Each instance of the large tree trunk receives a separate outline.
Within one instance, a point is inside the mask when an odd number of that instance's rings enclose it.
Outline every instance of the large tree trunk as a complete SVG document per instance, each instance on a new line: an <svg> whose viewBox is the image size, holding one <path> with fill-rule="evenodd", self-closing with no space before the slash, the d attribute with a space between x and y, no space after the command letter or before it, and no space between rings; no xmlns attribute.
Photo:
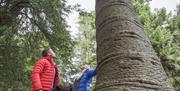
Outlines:
<svg viewBox="0 0 180 91"><path fill-rule="evenodd" d="M97 79L95 89L95 91L174 91L174 88L170 84L158 57L152 47L150 42L148 38L143 30L143 26L140 23L133 9L132 5L131 0L96 0L96 18L97 40L97 61L98 65L97 70Z"/></svg>

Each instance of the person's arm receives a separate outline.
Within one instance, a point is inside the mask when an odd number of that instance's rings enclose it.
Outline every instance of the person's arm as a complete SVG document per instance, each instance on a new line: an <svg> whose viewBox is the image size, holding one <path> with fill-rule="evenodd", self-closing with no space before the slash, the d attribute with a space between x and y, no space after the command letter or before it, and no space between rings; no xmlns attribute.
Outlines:
<svg viewBox="0 0 180 91"><path fill-rule="evenodd" d="M55 79L55 86L58 86L59 78L58 69L56 65L55 68L55 72L56 70Z"/></svg>
<svg viewBox="0 0 180 91"><path fill-rule="evenodd" d="M42 87L40 79L40 74L44 68L45 62L44 64L43 59L40 59L40 60L36 62L32 72L31 78L33 87L36 88L34 89L38 91L43 89L42 88Z"/></svg>
<svg viewBox="0 0 180 91"><path fill-rule="evenodd" d="M94 69L88 69L88 73L87 71L88 77L92 77L96 75L96 68Z"/></svg>
<svg viewBox="0 0 180 91"><path fill-rule="evenodd" d="M79 80L84 73L87 69L84 69L76 79L77 80Z"/></svg>

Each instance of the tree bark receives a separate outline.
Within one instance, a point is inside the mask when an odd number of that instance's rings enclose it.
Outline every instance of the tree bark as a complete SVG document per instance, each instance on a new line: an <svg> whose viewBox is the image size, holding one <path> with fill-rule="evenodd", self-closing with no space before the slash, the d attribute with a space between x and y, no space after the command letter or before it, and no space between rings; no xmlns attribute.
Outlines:
<svg viewBox="0 0 180 91"><path fill-rule="evenodd" d="M97 65L98 63L97 72L97 79L95 89L95 91L174 91L174 89L169 82L166 74L160 62L160 60L153 49L151 44L143 29L143 25L141 25L134 11L133 6L131 0L96 0L96 17L97 51Z"/></svg>

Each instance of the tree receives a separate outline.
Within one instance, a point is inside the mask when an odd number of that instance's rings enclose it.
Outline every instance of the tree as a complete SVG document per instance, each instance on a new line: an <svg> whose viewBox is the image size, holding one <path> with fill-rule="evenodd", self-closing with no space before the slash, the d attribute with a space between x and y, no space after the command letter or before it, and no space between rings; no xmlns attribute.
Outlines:
<svg viewBox="0 0 180 91"><path fill-rule="evenodd" d="M95 28L95 13L93 12L87 12L81 11L80 14L80 18L79 16L80 21L79 22L79 26L77 34L76 38L75 36L76 46L74 51L75 53L76 61L84 63L86 63L94 65L97 63L95 63L96 57L96 44L95 37L96 39Z"/></svg>
<svg viewBox="0 0 180 91"><path fill-rule="evenodd" d="M145 91L149 90L156 91L162 90L163 91L174 91L174 88L170 84L161 64L159 59L154 51L148 38L143 30L143 27L137 17L134 11L130 0L96 0L96 18L97 50L97 65L98 63L97 72L97 79L96 84L95 91L133 91Z"/></svg>
<svg viewBox="0 0 180 91"><path fill-rule="evenodd" d="M171 12L167 12L165 8L157 9L156 10L154 13L150 12L150 8L149 3L145 2L141 3L143 2L140 0L133 0L133 4L135 8L136 13L137 12L141 22L144 26L144 29L148 36L151 42L153 47L157 53L158 56L161 60L161 62L170 81L177 91L179 91L180 89L179 69L180 63L179 57L180 53L179 42L180 40L178 36L179 36L178 24L178 20L177 16L179 15L174 15L172 16ZM176 10L177 14L178 14L178 5Z"/></svg>
<svg viewBox="0 0 180 91"><path fill-rule="evenodd" d="M70 32L66 30L67 26L64 17L70 12L71 8L66 6L66 0L1 0L0 3L0 59L0 74L0 87L0 91L7 91L7 89L19 91L25 91L25 90L29 91L30 83L30 76L31 70L36 60L41 56L41 52L43 48L52 47L56 52L58 56L57 60L60 62L68 63L73 49L73 42L69 33ZM59 67L60 68L63 66Z"/></svg>
<svg viewBox="0 0 180 91"><path fill-rule="evenodd" d="M88 64L92 67L94 67L96 64L96 43L95 39L96 41L95 25L95 14L94 10L93 12L88 12L81 10L79 13L80 17L79 15L79 25L77 33L75 37L75 40L76 44L74 50L74 66L76 66L76 68L79 68L79 64L82 63ZM94 87L95 83L95 79L93 79L92 86L92 90Z"/></svg>

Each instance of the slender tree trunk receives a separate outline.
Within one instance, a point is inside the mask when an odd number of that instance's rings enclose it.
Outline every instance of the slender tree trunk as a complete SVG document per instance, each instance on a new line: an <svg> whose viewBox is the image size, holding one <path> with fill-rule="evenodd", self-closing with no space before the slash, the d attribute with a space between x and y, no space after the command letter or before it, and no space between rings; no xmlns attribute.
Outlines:
<svg viewBox="0 0 180 91"><path fill-rule="evenodd" d="M174 91L174 88L170 84L158 57L152 47L150 42L148 38L143 30L143 26L140 23L134 11L131 0L96 0L96 13L97 47L97 61L98 65L97 70L97 79L95 89L95 91Z"/></svg>

